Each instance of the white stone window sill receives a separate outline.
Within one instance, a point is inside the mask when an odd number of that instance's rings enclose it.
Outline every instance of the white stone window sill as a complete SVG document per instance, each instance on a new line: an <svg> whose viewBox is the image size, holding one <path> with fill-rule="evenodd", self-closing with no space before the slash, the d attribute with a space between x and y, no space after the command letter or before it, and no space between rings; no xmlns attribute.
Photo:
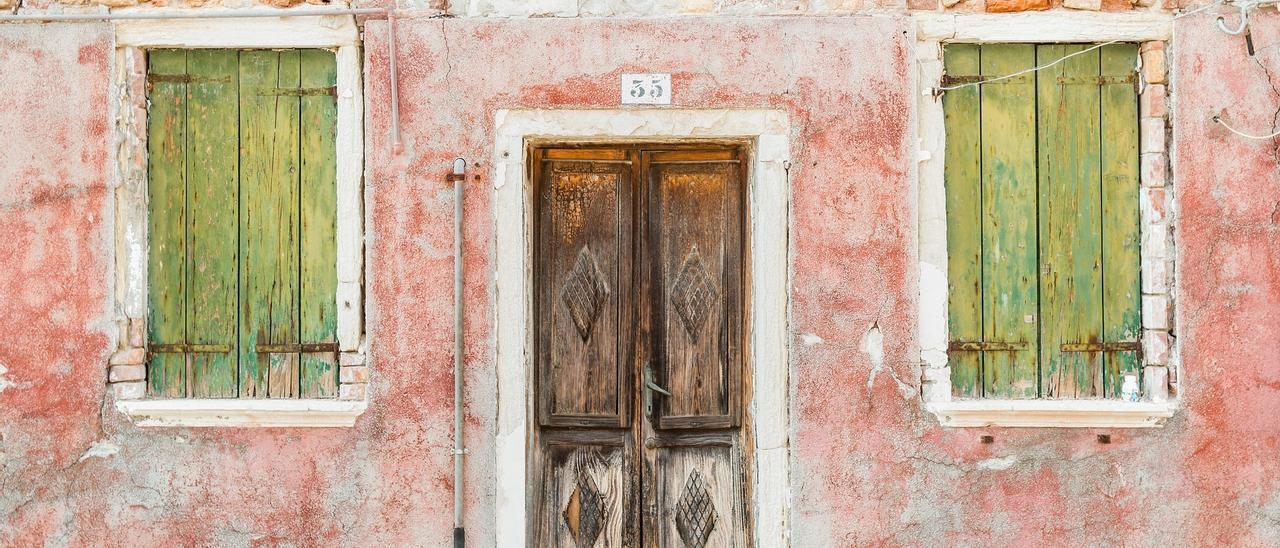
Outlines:
<svg viewBox="0 0 1280 548"><path fill-rule="evenodd" d="M351 427L358 416L368 407L366 401L322 400L172 399L119 401L116 405L117 409L130 417L137 426L154 427Z"/></svg>
<svg viewBox="0 0 1280 548"><path fill-rule="evenodd" d="M944 427L1001 427L1100 428L1148 428L1161 427L1177 408L1176 402L1133 402L1110 400L967 400L959 401L926 403L925 408L936 416Z"/></svg>

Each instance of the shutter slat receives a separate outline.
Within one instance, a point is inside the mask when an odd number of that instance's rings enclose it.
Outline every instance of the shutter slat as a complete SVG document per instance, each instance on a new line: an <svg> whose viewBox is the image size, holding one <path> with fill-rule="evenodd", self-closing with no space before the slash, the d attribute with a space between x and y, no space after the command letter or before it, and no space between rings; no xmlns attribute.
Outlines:
<svg viewBox="0 0 1280 548"><path fill-rule="evenodd" d="M301 98L301 183L300 187L301 243L301 296L300 303L301 339L303 343L336 343L336 161L335 157L336 103L332 95L308 95ZM333 397L337 390L337 362L335 353L321 354L310 353L301 355L301 397ZM321 50L303 50L301 54L301 85L305 88L327 88L336 84L335 56L330 52Z"/></svg>
<svg viewBox="0 0 1280 548"><path fill-rule="evenodd" d="M241 192L240 217L241 298L240 325L240 396L284 398L296 396L299 388L297 353L259 352L258 345L298 344L299 228L298 194L299 174L299 96L264 96L257 93L261 88L299 87L299 57L297 51L245 51L240 54Z"/></svg>
<svg viewBox="0 0 1280 548"><path fill-rule="evenodd" d="M946 152L944 163L946 207L949 296L948 313L949 341L977 341L982 339L982 254L981 159L980 87L975 86L948 91L943 97L945 118ZM982 396L981 368L982 352L952 351L948 355L953 392L956 397L977 398ZM974 44L948 44L944 56L946 75L978 75L980 68L979 46Z"/></svg>
<svg viewBox="0 0 1280 548"><path fill-rule="evenodd" d="M238 135L237 100L237 52L229 50L194 50L188 53L188 73L193 77L187 87L188 108L187 115L187 196L189 256L188 281L190 289L187 296L188 342L195 345L218 345L234 348L236 341L237 279ZM235 351L223 353L194 353L190 356L191 366L190 393L192 397L215 398L234 397L237 392Z"/></svg>
<svg viewBox="0 0 1280 548"><path fill-rule="evenodd" d="M989 397L1020 399L1037 397L1036 328L1037 315L1036 232L1036 138L1035 83L1030 79L1008 81L982 86L981 103L983 250L983 334L985 342L1028 343L1026 349L986 353L983 358L984 394ZM984 76L1001 76L1033 67L1035 60L1034 46L1022 44L982 45L980 73Z"/></svg>
<svg viewBox="0 0 1280 548"><path fill-rule="evenodd" d="M1133 84L1116 83L1102 86L1101 98L1103 234L1103 338L1105 342L1138 342L1140 333L1140 237L1139 210L1137 96ZM1104 355L1104 388L1106 397L1119 397L1124 374L1141 374L1141 358L1139 352L1109 352ZM1133 75L1138 48L1133 44L1113 44L1101 48L1101 69L1103 75L1116 77Z"/></svg>
<svg viewBox="0 0 1280 548"><path fill-rule="evenodd" d="M148 343L153 344L186 344L185 306L186 298L185 260L187 253L185 237L185 202L186 84L180 79L160 78L149 81L148 146L148 195L149 205L148 228ZM148 369L149 394L160 397L183 397L186 393L186 357L180 353L157 353L150 356ZM150 53L148 75L185 75L187 58L185 51L157 50Z"/></svg>
<svg viewBox="0 0 1280 548"><path fill-rule="evenodd" d="M1038 74L1039 157L1040 291L1042 316L1041 329L1041 391L1044 398L1093 398L1102 396L1101 354L1095 352L1063 351L1062 344L1100 343L1102 326L1102 265L1100 101L1098 84L1058 84L1058 78L1098 77L1100 59L1096 51L1072 57ZM1037 48L1038 63L1044 65L1085 49L1086 45L1043 45Z"/></svg>

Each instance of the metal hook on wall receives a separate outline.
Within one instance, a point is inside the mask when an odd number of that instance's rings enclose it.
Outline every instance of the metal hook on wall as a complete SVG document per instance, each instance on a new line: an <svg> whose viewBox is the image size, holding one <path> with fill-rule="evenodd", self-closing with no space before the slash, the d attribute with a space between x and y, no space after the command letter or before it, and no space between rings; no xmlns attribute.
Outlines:
<svg viewBox="0 0 1280 548"><path fill-rule="evenodd" d="M1248 12L1253 7L1251 3L1235 4L1239 12L1239 25L1234 29L1228 28L1225 23L1225 17L1220 15L1217 18L1216 23L1219 29L1223 32L1232 35L1238 35L1247 31L1248 21Z"/></svg>

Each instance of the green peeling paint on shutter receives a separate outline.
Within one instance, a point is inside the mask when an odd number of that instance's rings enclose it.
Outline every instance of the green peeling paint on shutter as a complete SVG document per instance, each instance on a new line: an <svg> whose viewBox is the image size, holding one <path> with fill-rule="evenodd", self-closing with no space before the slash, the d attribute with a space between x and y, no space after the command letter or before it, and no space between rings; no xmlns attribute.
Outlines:
<svg viewBox="0 0 1280 548"><path fill-rule="evenodd" d="M944 96L947 140L945 175L948 220L950 353L954 395L963 398L1117 398L1123 374L1137 374L1141 362L1135 349L1139 330L1139 262L1137 98L1132 79L1138 51L1133 45L1116 44L1075 55L1050 68L1008 79L951 91ZM1046 64L1086 49L1085 45L959 44L946 46L945 65L949 78L962 81L999 76Z"/></svg>
<svg viewBox="0 0 1280 548"><path fill-rule="evenodd" d="M334 55L324 50L249 51L223 50L156 50L149 55L149 341L151 348L148 371L149 390L154 397L332 397L336 395L336 203Z"/></svg>

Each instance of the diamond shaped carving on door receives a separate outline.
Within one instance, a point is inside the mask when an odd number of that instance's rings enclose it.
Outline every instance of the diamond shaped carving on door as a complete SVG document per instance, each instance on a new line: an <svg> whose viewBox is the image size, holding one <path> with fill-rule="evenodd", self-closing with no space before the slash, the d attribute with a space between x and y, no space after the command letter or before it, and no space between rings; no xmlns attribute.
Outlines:
<svg viewBox="0 0 1280 548"><path fill-rule="evenodd" d="M574 490L571 494L562 514L565 524L568 528L578 548L587 548L594 545L605 524L604 500L602 495L589 475L579 472Z"/></svg>
<svg viewBox="0 0 1280 548"><path fill-rule="evenodd" d="M684 542L686 546L693 548L704 548L716 523L716 514L712 503L712 499L705 482L698 471L694 470L689 475L685 485L683 494L677 503L674 518L678 535Z"/></svg>
<svg viewBox="0 0 1280 548"><path fill-rule="evenodd" d="M714 279L709 272L704 260L695 245L686 257L673 283L671 294L672 304L690 338L696 341L703 325L713 308L719 292Z"/></svg>
<svg viewBox="0 0 1280 548"><path fill-rule="evenodd" d="M561 293L561 299L568 311L571 319L582 340L586 342L590 337L594 324L602 309L602 305L610 292L610 287L594 255L585 244L578 254L573 267L569 273Z"/></svg>

